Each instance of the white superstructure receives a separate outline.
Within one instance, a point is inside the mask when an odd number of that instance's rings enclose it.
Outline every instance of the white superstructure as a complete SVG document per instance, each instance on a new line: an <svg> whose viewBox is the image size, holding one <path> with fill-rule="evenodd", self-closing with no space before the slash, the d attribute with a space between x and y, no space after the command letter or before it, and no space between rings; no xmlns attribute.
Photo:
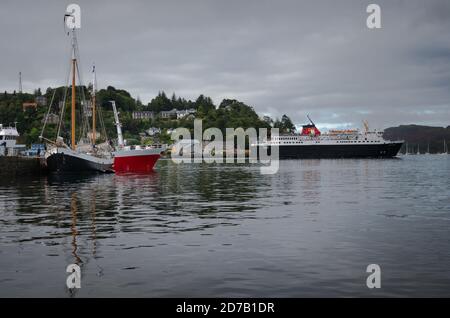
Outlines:
<svg viewBox="0 0 450 318"><path fill-rule="evenodd" d="M20 136L18 132L16 127L8 126L4 126L0 123L0 156L9 155L7 156L17 155L19 151L24 149L26 145L17 145L17 138Z"/></svg>
<svg viewBox="0 0 450 318"><path fill-rule="evenodd" d="M266 144L271 145L285 146L294 145L335 145L352 144L356 145L379 144L391 143L383 138L383 132L373 131L360 132L359 130L332 130L327 133L318 135L304 134L297 134L273 136Z"/></svg>

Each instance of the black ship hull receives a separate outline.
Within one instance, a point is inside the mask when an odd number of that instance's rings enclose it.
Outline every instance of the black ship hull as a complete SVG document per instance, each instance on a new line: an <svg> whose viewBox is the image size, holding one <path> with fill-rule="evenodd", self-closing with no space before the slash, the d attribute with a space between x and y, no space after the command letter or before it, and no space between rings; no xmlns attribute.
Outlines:
<svg viewBox="0 0 450 318"><path fill-rule="evenodd" d="M112 165L112 160L107 160L84 154L70 153L61 152L57 152L48 156L46 160L47 168L49 172L68 173L99 172L105 173L109 172L113 172Z"/></svg>
<svg viewBox="0 0 450 318"><path fill-rule="evenodd" d="M280 145L278 148L280 159L328 159L351 158L392 158L397 155L403 143L404 142L391 142L393 143L375 144L355 144L315 145ZM270 145L267 152L271 153Z"/></svg>

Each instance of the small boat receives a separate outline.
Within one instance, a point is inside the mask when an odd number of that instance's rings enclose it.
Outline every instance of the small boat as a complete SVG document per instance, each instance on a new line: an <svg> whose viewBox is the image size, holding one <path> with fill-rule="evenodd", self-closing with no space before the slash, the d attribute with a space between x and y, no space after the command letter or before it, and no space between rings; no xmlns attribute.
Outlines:
<svg viewBox="0 0 450 318"><path fill-rule="evenodd" d="M39 156L29 156L23 155L26 148L26 145L17 144L17 139L20 136L16 126L5 126L0 124L0 177L5 178L3 177L9 178L15 176L28 176L34 174L39 174L44 171L43 162Z"/></svg>
<svg viewBox="0 0 450 318"><path fill-rule="evenodd" d="M18 156L19 152L25 150L25 145L18 145L16 142L19 135L18 131L16 126L12 127L13 126L5 126L0 123L0 156Z"/></svg>
<svg viewBox="0 0 450 318"><path fill-rule="evenodd" d="M113 163L113 169L115 173L147 173L152 172L156 163L165 149L159 146L149 146L145 147L139 146L125 146L122 133L121 126L119 119L119 114L115 105L115 101L111 101L113 109L116 128L117 129L118 143L117 149L113 153L114 162Z"/></svg>

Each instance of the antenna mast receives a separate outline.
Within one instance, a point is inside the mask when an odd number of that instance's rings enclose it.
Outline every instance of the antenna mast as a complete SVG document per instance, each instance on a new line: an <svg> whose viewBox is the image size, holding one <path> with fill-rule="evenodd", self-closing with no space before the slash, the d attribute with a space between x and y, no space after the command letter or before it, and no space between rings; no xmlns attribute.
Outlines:
<svg viewBox="0 0 450 318"><path fill-rule="evenodd" d="M22 74L23 73L19 72L19 93L22 93Z"/></svg>

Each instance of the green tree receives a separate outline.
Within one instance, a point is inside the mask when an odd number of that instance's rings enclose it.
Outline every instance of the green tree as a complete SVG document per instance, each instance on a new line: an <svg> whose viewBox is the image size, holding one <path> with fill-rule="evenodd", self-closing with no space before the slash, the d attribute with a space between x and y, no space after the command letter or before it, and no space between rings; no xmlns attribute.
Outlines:
<svg viewBox="0 0 450 318"><path fill-rule="evenodd" d="M281 121L278 119L276 120L274 124L274 128L278 128L280 133L291 133L295 132L296 129L294 124L293 124L291 120L287 115L283 115L281 119Z"/></svg>

